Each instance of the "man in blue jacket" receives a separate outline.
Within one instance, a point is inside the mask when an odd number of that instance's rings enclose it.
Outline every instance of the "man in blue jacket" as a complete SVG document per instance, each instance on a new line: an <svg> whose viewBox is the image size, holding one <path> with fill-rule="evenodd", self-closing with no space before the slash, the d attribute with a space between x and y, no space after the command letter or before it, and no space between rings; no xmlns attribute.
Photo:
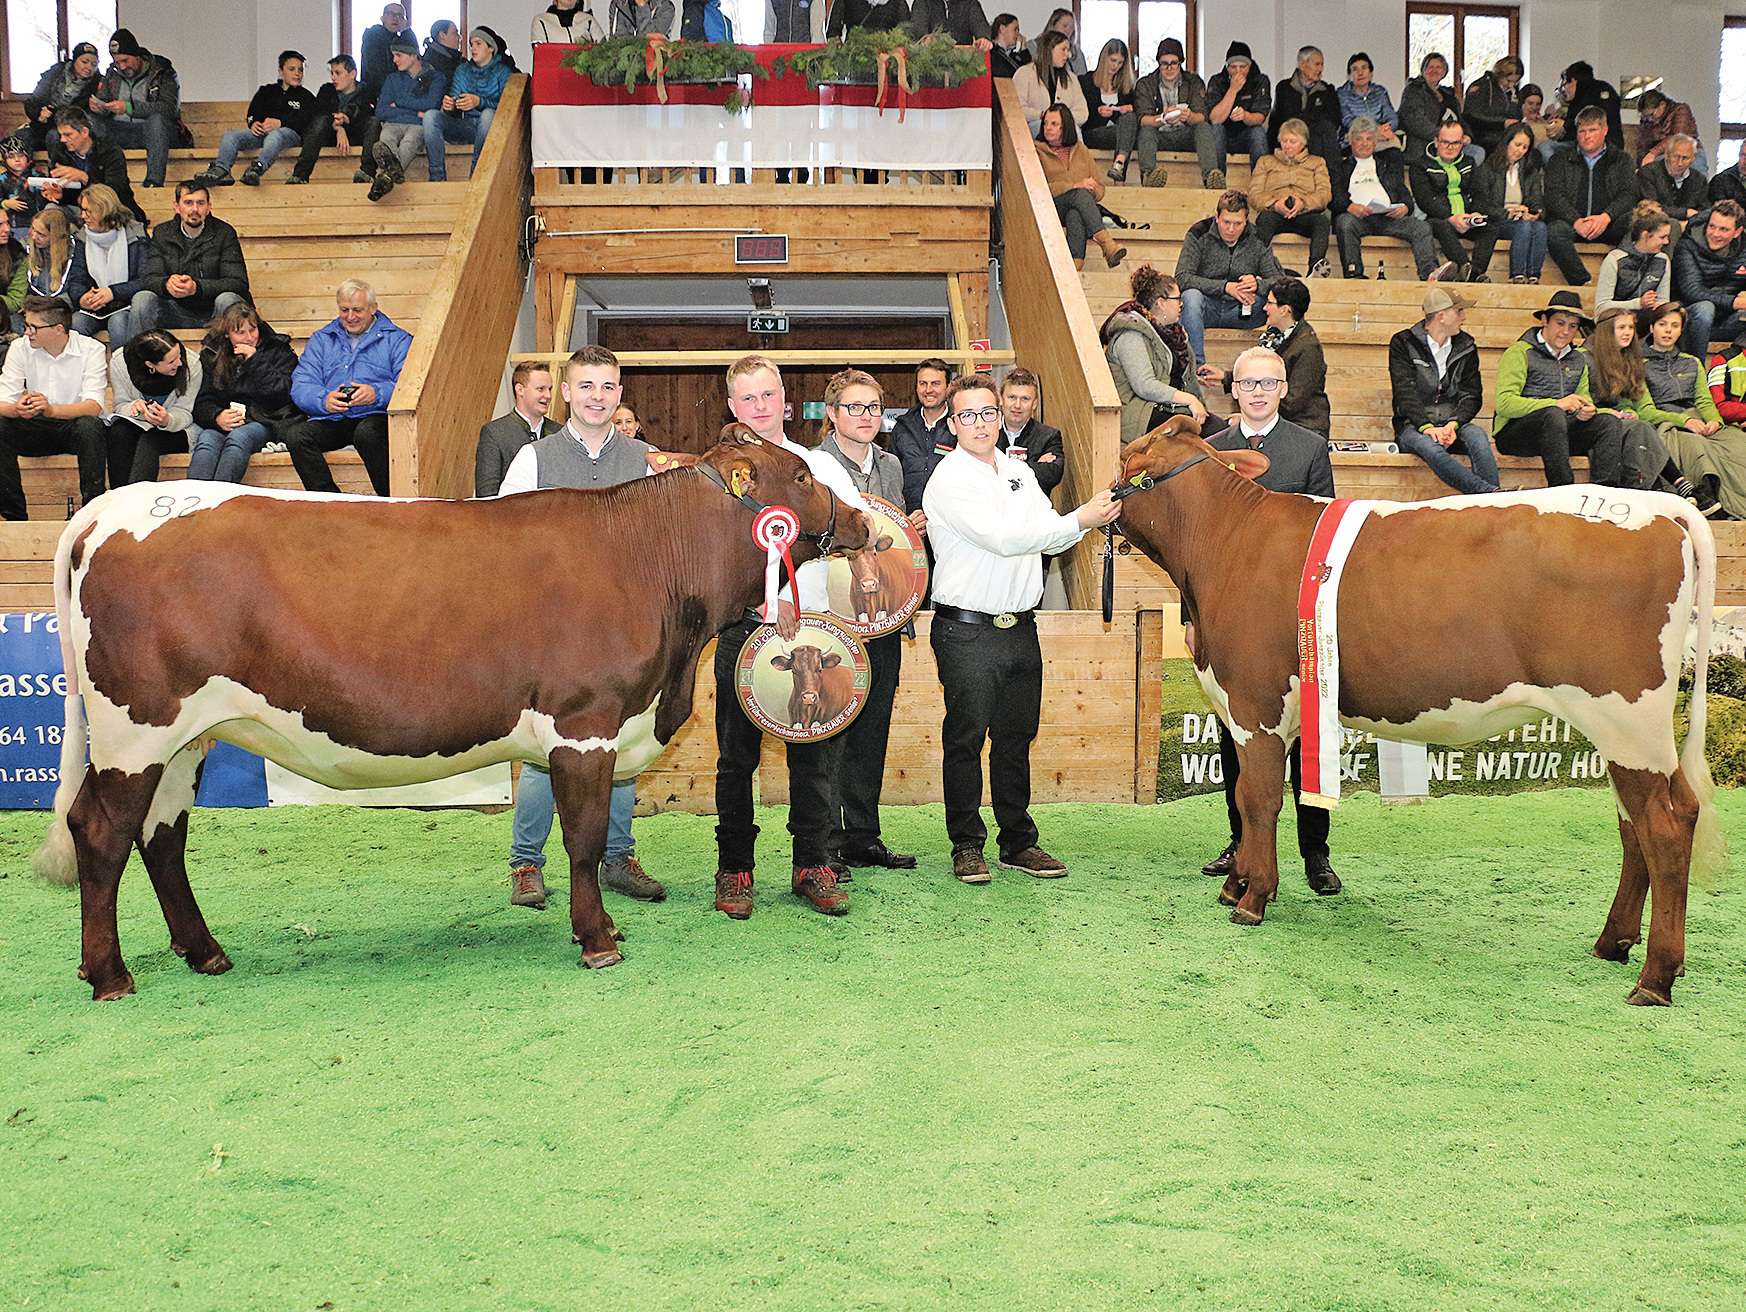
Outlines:
<svg viewBox="0 0 1746 1312"><path fill-rule="evenodd" d="M411 336L379 311L375 292L368 283L348 278L336 290L338 318L313 333L292 377L291 398L305 418L286 429L285 440L294 465L307 491L338 492L323 454L351 444L360 452L376 494L388 495L389 471L387 408L411 344Z"/></svg>
<svg viewBox="0 0 1746 1312"><path fill-rule="evenodd" d="M510 73L510 66L498 42L488 28L474 27L470 37L470 58L459 65L439 106L423 113L423 137L430 181L446 181L445 142L472 143L474 168L485 143L498 104Z"/></svg>
<svg viewBox="0 0 1746 1312"><path fill-rule="evenodd" d="M405 168L410 165L424 139L423 115L440 106L446 87L444 74L422 62L414 39L404 31L395 36L390 47L396 70L388 76L377 99L376 114L378 137L362 164L363 175L375 174L367 198L376 202L405 179Z"/></svg>

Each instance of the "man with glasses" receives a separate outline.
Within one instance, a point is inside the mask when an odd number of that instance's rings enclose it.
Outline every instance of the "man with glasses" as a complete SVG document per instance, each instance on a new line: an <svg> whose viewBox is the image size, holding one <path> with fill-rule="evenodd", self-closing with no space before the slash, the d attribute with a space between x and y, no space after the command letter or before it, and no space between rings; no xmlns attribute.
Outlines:
<svg viewBox="0 0 1746 1312"><path fill-rule="evenodd" d="M1029 465L999 451L1003 416L991 381L975 374L953 380L945 397L947 421L958 445L943 457L925 489L923 505L935 551L931 640L946 707L942 733L944 803L955 878L972 885L990 882L983 850L988 834L980 812L983 788L981 751L989 743L989 775L1001 866L1042 878L1062 878L1068 868L1038 845L1039 833L1030 813L1030 746L1040 726L1043 666L1034 613L1043 591L1042 554L1066 551L1091 530L1115 520L1121 506L1105 489L1069 514L1055 512Z"/></svg>
<svg viewBox="0 0 1746 1312"><path fill-rule="evenodd" d="M1232 390L1238 405L1237 423L1207 440L1217 450L1238 450L1246 447L1261 451L1272 462L1256 482L1272 491L1333 498L1335 490L1326 438L1281 418L1278 409L1288 390L1284 360L1274 351L1256 346L1240 353L1233 366ZM1288 757L1296 812L1299 849L1309 886L1320 896L1340 893L1342 885L1331 865L1328 846L1329 811L1301 805L1301 743L1293 743ZM1202 869L1203 874L1225 878L1234 868L1243 825L1236 801L1236 783L1240 769L1235 743L1221 723L1220 751L1231 838L1226 848Z"/></svg>
<svg viewBox="0 0 1746 1312"><path fill-rule="evenodd" d="M1135 83L1134 106L1139 122L1137 149L1143 186L1160 187L1168 185L1168 170L1156 163L1159 148L1172 151L1194 150L1205 189L1224 190L1225 178L1217 163L1215 133L1207 117L1206 88L1200 76L1186 69L1183 44L1175 38L1165 38L1157 48L1158 68Z"/></svg>
<svg viewBox="0 0 1746 1312"><path fill-rule="evenodd" d="M28 519L18 457L76 453L78 458L81 502L87 504L105 491L105 440L101 414L107 381L107 352L101 343L70 330L72 307L59 298L29 297L23 304L24 334L9 345L0 374L0 518L14 522Z"/></svg>

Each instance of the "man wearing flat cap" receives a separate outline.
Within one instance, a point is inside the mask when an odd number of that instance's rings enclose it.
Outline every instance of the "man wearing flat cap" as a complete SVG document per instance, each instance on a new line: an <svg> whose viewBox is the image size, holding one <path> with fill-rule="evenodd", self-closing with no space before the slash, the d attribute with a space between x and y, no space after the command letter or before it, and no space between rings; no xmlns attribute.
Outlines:
<svg viewBox="0 0 1746 1312"><path fill-rule="evenodd" d="M1392 336L1388 354L1396 440L1402 451L1418 456L1442 481L1462 494L1479 494L1499 491L1499 471L1488 434L1474 421L1484 402L1478 348L1473 338L1462 329L1469 303L1460 293L1441 283L1429 287L1421 300L1422 320ZM1467 456L1465 465L1456 454Z"/></svg>

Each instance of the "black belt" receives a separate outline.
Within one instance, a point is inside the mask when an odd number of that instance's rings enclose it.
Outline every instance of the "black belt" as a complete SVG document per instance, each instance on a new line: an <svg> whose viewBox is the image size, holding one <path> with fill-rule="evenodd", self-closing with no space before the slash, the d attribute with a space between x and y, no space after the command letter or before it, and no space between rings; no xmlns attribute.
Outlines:
<svg viewBox="0 0 1746 1312"><path fill-rule="evenodd" d="M958 622L991 626L1001 629L1010 629L1021 623L1035 624L1035 610L995 614L946 606L936 605L934 609L937 615Z"/></svg>

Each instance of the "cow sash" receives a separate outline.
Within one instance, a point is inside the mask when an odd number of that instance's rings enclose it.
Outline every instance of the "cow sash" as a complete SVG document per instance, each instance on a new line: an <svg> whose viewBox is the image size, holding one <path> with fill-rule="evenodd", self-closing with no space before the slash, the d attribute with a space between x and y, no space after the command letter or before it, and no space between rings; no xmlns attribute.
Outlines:
<svg viewBox="0 0 1746 1312"><path fill-rule="evenodd" d="M1302 772L1302 803L1331 810L1338 805L1341 776L1341 734L1338 711L1339 667L1337 620L1338 589L1346 558L1365 519L1378 502L1335 498L1324 507L1313 532L1302 575L1298 601L1298 651Z"/></svg>

